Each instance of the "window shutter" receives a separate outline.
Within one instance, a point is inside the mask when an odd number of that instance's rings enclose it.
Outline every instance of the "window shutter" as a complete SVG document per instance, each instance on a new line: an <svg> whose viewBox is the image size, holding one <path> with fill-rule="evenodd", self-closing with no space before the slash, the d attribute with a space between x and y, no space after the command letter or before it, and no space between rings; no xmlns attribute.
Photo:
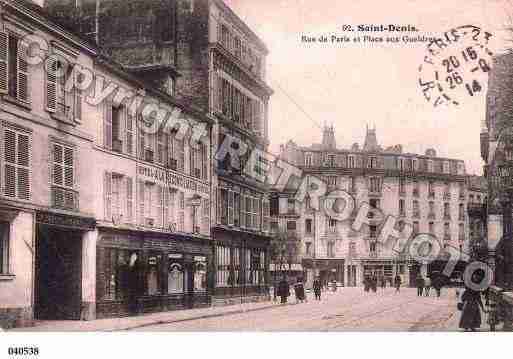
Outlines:
<svg viewBox="0 0 513 359"><path fill-rule="evenodd" d="M126 122L125 126L126 134L126 152L130 155L132 155L134 150L133 146L134 140L134 119L130 111L126 108L125 109L125 116Z"/></svg>
<svg viewBox="0 0 513 359"><path fill-rule="evenodd" d="M28 135L18 134L18 186L17 190L19 199L28 200L30 199L30 173L29 169L30 163L30 140Z"/></svg>
<svg viewBox="0 0 513 359"><path fill-rule="evenodd" d="M63 148L61 145L55 144L53 146L53 184L61 186L64 184L64 170L62 165L64 156L63 153Z"/></svg>
<svg viewBox="0 0 513 359"><path fill-rule="evenodd" d="M28 48L21 42L23 41L18 41L17 67L18 71L17 75L18 83L18 89L17 94L18 100L26 103L30 103L29 88L29 69L28 64L26 59Z"/></svg>
<svg viewBox="0 0 513 359"><path fill-rule="evenodd" d="M112 105L111 101L105 101L104 108L104 144L105 148L110 149L112 148Z"/></svg>
<svg viewBox="0 0 513 359"><path fill-rule="evenodd" d="M145 185L144 181L139 181L138 184L139 189L138 191L139 211L139 223L142 225L146 224L145 223Z"/></svg>
<svg viewBox="0 0 513 359"><path fill-rule="evenodd" d="M169 190L167 188L163 188L163 228L168 229L170 224L170 217L169 208L170 194Z"/></svg>
<svg viewBox="0 0 513 359"><path fill-rule="evenodd" d="M138 136L138 144L139 158L143 160L145 160L145 134L143 130L142 129L145 125L142 121L142 117L140 114L137 118Z"/></svg>
<svg viewBox="0 0 513 359"><path fill-rule="evenodd" d="M230 225L234 225L234 192L232 191L228 191L228 224Z"/></svg>
<svg viewBox="0 0 513 359"><path fill-rule="evenodd" d="M79 78L79 77L83 75L78 74L74 75L74 79L73 80L75 84L73 91L74 105L73 103L74 118L75 122L76 122L80 123L82 119L82 92L81 90L76 87L78 87Z"/></svg>
<svg viewBox="0 0 513 359"><path fill-rule="evenodd" d="M64 184L66 187L73 188L74 186L74 158L73 149L69 148L64 148Z"/></svg>
<svg viewBox="0 0 513 359"><path fill-rule="evenodd" d="M45 68L46 78L46 106L48 111L52 112L56 112L57 106L57 80L56 73L58 69L58 60L54 59L55 60L49 60L52 62L47 63L47 68Z"/></svg>
<svg viewBox="0 0 513 359"><path fill-rule="evenodd" d="M240 220L240 225L243 229L244 228L246 227L246 197L242 195L240 197L240 213L241 211Z"/></svg>
<svg viewBox="0 0 513 359"><path fill-rule="evenodd" d="M0 93L5 94L8 92L8 61L9 57L8 52L8 34L4 32L0 32Z"/></svg>
<svg viewBox="0 0 513 359"><path fill-rule="evenodd" d="M110 221L112 221L112 173L110 172L105 172L104 177L104 191L105 213L105 220Z"/></svg>
<svg viewBox="0 0 513 359"><path fill-rule="evenodd" d="M127 200L126 204L127 208L126 213L126 222L128 223L132 223L133 219L133 181L131 177L126 177L126 200Z"/></svg>

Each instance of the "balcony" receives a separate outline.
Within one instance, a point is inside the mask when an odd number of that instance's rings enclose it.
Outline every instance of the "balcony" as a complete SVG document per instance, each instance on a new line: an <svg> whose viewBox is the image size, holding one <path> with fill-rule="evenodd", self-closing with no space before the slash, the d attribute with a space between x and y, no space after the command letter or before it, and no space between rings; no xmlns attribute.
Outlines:
<svg viewBox="0 0 513 359"><path fill-rule="evenodd" d="M79 211L79 196L78 192L71 189L56 186L52 186L51 191L52 207L55 208L67 210L72 211Z"/></svg>

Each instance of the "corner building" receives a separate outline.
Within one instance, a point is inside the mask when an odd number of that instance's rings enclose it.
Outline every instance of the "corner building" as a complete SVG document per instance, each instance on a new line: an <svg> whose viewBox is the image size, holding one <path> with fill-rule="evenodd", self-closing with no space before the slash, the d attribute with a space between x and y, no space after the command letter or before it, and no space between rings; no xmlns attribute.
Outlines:
<svg viewBox="0 0 513 359"><path fill-rule="evenodd" d="M386 215L397 217L396 229L400 231L405 224L411 225L414 233L430 233L436 236L444 249L448 246L465 251L468 244L468 224L467 205L469 197L468 184L464 161L438 157L434 149L428 149L424 155L403 152L401 144L383 149L378 143L376 130L367 128L364 145L355 144L349 149L338 149L336 144L334 127L324 127L322 144L314 144L308 147L302 147L291 141L281 147L280 157L301 169L304 175L310 174L324 180L328 187L328 191L339 189L347 191L355 198L356 211L363 202L381 210ZM294 232L301 240L301 253L303 270L307 273L307 282L311 283L315 275L319 275L324 282L335 280L345 286L360 286L366 276L376 275L390 282L397 274L401 276L403 285L413 285L418 272L425 276L442 271L446 262L439 260L429 263L417 263L406 255L399 255L383 247L377 241L382 223L376 219L369 218L370 225L364 225L359 233L354 231L350 227L356 216L354 212L349 221L341 222L329 217L322 211L314 211L307 202L298 204L291 193L277 193L279 205L271 205L280 212L272 220L272 227L283 227ZM459 262L452 277L458 277L464 269L464 262ZM404 242L408 238L398 238Z"/></svg>
<svg viewBox="0 0 513 359"><path fill-rule="evenodd" d="M269 192L267 187L244 175L242 170L251 151L256 148L266 151L268 144L268 103L273 91L265 82L267 48L260 38L221 0L147 0L143 1L105 0L100 2L100 12L96 12L96 0L71 1L67 0L47 0L45 8L64 23L77 29L86 36L98 41L99 45L126 68L168 89L176 98L201 112L213 121L211 144L214 154L228 135L234 137L241 145L249 147L238 168L232 168L228 160L211 165L212 180L211 195L218 203L212 210L211 246L214 252L213 302L218 305L243 300L260 300L268 297L269 203Z"/></svg>

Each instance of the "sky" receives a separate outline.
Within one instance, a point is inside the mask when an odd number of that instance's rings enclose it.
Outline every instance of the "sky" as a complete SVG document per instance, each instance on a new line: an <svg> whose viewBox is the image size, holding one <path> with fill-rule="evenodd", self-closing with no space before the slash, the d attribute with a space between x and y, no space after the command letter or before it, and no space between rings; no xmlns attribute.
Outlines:
<svg viewBox="0 0 513 359"><path fill-rule="evenodd" d="M367 35L376 36L439 36L444 32L459 26L474 25L493 34L488 47L494 53L503 52L507 46L508 32L504 30L510 22L508 13L513 15L513 0L393 0L384 2L365 0L223 0L266 44L270 52L267 58L267 83L276 91L271 98L269 112L271 151L277 152L280 145L291 139L301 146L320 142L323 124L335 125L338 148L349 148L354 142L363 143L366 125L377 128L378 142L384 147L401 143L405 152L424 153L427 148L434 148L439 156L465 160L468 174L481 174L483 164L480 157L479 136L485 116L485 87L473 97L462 95L459 106L435 107L424 98L418 84L419 66L427 53L427 42L411 44L363 43L306 43L301 41L302 35L317 37L334 33L351 37ZM395 24L415 26L419 31L415 33L350 33L341 31L344 24L355 28L358 24L380 25ZM486 85L487 75L481 72L482 83Z"/></svg>

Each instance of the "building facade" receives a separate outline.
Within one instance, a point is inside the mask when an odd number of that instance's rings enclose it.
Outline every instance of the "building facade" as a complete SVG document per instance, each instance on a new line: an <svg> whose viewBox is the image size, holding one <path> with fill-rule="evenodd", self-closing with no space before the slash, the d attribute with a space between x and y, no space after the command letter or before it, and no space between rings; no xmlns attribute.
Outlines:
<svg viewBox="0 0 513 359"><path fill-rule="evenodd" d="M268 51L264 44L246 24L220 0L174 1L126 1L115 0L98 2L93 0L76 1L48 0L46 8L53 14L98 42L104 51L131 70L168 87L175 97L213 118L212 147L217 150L228 140L248 150L241 155L241 161L236 164L225 158L214 162L212 168L212 195L218 203L213 209L212 240L215 264L214 296L220 303L243 297L265 298L267 294L268 249L270 237L268 233L269 221L268 189L261 183L245 175L242 171L253 149L266 150L268 145L268 104L272 91L265 81L265 61ZM161 72L163 68L169 70L164 77Z"/></svg>
<svg viewBox="0 0 513 359"><path fill-rule="evenodd" d="M101 54L96 46L63 28L48 18L41 8L21 0L0 2L0 92L2 189L0 194L1 236L0 245L0 326L5 327L30 325L34 319L90 319L210 305L214 286L215 260L211 238L213 200L212 195L212 159L211 140L214 121L201 111L193 109L171 95L165 86L159 87L136 71L126 68ZM28 65L24 39L28 34L49 45L44 65ZM180 114L180 121L168 121L166 126L148 126L155 113L144 108L156 108L168 114ZM78 85L66 91L66 84L85 81L73 70L79 67L92 76L90 86L80 90ZM115 85L113 91L101 101L97 101L96 86L103 89L103 84ZM161 67L161 74L174 73L173 69Z"/></svg>
<svg viewBox="0 0 513 359"><path fill-rule="evenodd" d="M443 249L448 246L465 251L469 237L469 221L467 206L470 199L477 199L477 194L469 193L469 182L466 175L464 161L438 157L435 150L429 148L424 155L404 153L401 144L383 149L378 143L375 129L368 129L363 146L356 143L348 150L337 148L334 127L325 127L322 143L306 147L299 146L291 141L281 147L280 157L299 168L304 174L321 178L327 185L328 192L337 189L346 191L354 198L357 210L363 203L368 203L371 208L379 208L386 216L391 215L397 219L395 228L400 231L407 224L411 225L414 233L429 233L435 235ZM360 286L365 276L376 275L390 281L398 274L402 277L402 284L412 284L419 273L425 276L443 269L444 261L440 259L431 263L418 263L403 255L384 247L377 241L382 223L381 218L369 218L369 224L358 231L351 229L352 220L341 222L329 217L322 211L311 210L308 201L301 203L294 202L293 194L279 193L278 220L272 219L273 227L294 228L302 242L302 263L309 283L316 274L325 282L334 280L348 286ZM459 276L465 263L458 263L453 276ZM407 237L398 239L406 242Z"/></svg>

